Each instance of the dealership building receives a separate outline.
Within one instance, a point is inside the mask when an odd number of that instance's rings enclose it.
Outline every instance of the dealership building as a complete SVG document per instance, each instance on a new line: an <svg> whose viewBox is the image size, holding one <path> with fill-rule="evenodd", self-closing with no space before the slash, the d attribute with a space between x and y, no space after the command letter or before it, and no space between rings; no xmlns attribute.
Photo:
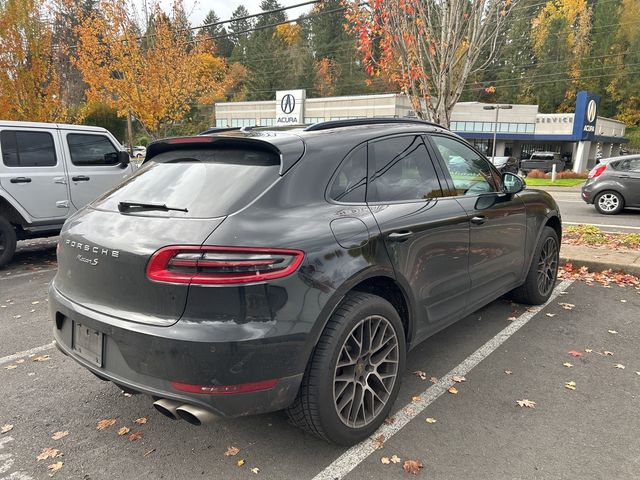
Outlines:
<svg viewBox="0 0 640 480"><path fill-rule="evenodd" d="M537 151L551 151L560 153L573 164L573 170L580 172L591 168L598 159L618 155L621 147L625 142L625 123L598 115L599 96L586 92L579 92L576 101L576 111L572 113L539 113L537 105L510 105L506 108L496 109L494 105L477 102L459 102L453 109L450 125L451 130L463 137L487 155L492 154L494 133L496 138L496 156L512 156L524 158ZM331 120L373 117L415 117L408 98L400 94L386 94L315 98L305 98L305 90L277 91L276 100L220 103L215 104L215 126L220 127L236 127L288 125L303 123L308 124Z"/></svg>

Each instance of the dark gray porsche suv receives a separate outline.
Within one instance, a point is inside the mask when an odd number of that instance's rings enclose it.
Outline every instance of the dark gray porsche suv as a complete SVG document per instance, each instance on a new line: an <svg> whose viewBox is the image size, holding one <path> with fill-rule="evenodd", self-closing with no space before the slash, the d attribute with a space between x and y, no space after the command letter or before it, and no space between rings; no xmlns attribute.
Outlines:
<svg viewBox="0 0 640 480"><path fill-rule="evenodd" d="M149 394L162 414L198 424L217 416L239 416L286 409L293 423L324 439L349 445L370 435L387 416L396 398L407 352L423 340L509 291L517 301L537 305L549 299L556 278L561 231L560 213L554 200L544 192L525 189L519 176L500 173L463 139L436 125L398 118L326 122L288 131L261 130L229 131L153 143L139 172L68 220L61 234L58 253L59 269L50 289L55 339L60 350L102 379L111 381L126 391Z"/></svg>

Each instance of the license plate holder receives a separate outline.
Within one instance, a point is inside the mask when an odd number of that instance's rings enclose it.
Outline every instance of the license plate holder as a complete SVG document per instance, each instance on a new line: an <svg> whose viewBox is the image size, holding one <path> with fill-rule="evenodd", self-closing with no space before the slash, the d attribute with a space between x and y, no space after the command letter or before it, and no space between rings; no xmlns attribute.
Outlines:
<svg viewBox="0 0 640 480"><path fill-rule="evenodd" d="M104 334L77 322L73 322L73 350L82 358L99 367L103 367L103 356Z"/></svg>

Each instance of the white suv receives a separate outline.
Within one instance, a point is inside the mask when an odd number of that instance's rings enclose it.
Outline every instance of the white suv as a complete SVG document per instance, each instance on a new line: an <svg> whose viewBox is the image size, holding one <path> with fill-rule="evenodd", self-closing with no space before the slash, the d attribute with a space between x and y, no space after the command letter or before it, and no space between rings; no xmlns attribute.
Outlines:
<svg viewBox="0 0 640 480"><path fill-rule="evenodd" d="M127 177L133 170L128 154L110 132L103 128L77 125L0 121L0 151L2 158L0 165L0 268L10 261L14 253L17 240L54 235L59 232L65 220L72 214Z"/></svg>

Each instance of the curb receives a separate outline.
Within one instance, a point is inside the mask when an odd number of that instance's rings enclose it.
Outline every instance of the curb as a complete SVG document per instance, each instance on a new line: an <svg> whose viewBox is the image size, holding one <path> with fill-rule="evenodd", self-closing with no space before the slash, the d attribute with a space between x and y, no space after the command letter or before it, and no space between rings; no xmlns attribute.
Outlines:
<svg viewBox="0 0 640 480"><path fill-rule="evenodd" d="M603 261L589 259L589 260L574 258L560 254L560 266L570 262L575 267L581 267L585 266L592 272L600 272L606 270L621 271L628 274L640 277L640 264L635 263L631 264L625 264Z"/></svg>

